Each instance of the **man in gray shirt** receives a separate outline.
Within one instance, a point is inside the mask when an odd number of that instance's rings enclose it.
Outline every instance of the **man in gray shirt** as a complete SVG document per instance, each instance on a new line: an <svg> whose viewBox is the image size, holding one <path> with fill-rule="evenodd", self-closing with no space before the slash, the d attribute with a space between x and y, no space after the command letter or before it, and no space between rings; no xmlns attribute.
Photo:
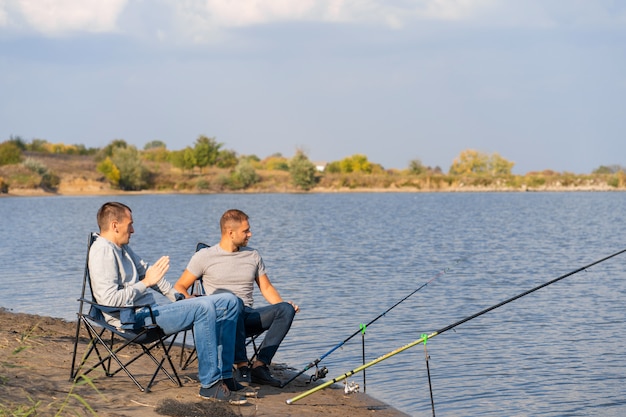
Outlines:
<svg viewBox="0 0 626 417"><path fill-rule="evenodd" d="M280 344L289 330L295 314L300 309L292 302L285 302L268 278L263 261L259 253L254 249L247 247L248 241L252 235L247 215L240 210L232 209L225 212L220 219L221 237L219 244L199 250L194 254L185 270L175 285L175 289L189 297L188 290L197 279L201 279L206 294L233 293L239 298L241 311L238 320L234 362L237 369L235 377L241 383L251 382L282 387L282 383L271 375L268 367ZM250 370L245 343L246 335L258 334L265 331L265 336ZM253 309L253 291L255 282L269 305Z"/></svg>
<svg viewBox="0 0 626 417"><path fill-rule="evenodd" d="M100 232L89 251L88 265L94 299L100 304L116 307L136 305L150 305L158 324L167 335L193 328L198 356L198 374L201 385L199 396L203 398L241 403L242 399L229 392L244 387L235 382L232 376L235 334L240 301L233 294L225 293L188 300L178 293L164 277L170 266L168 256L163 256L151 266L136 255L128 245L131 236L134 232L131 208L121 203L109 201L98 210L97 219ZM151 321L149 311L146 307L136 310L134 327L139 328ZM161 305L157 304L149 288L159 291L173 302ZM121 327L119 313L106 316L107 321L114 326Z"/></svg>

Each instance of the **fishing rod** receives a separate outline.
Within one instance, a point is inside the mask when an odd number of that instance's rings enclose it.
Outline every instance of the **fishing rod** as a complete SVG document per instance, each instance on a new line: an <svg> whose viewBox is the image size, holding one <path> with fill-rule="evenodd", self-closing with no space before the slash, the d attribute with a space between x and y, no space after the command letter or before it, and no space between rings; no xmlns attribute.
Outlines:
<svg viewBox="0 0 626 417"><path fill-rule="evenodd" d="M316 359L308 364L300 371L294 375L288 380L280 385L282 389L298 377L312 368L317 366L321 361L338 349L354 337L360 333L364 333L365 329L403 302L439 277L447 273L458 263L469 258L469 255L468 257L457 259L452 265L445 268L426 282L389 308L368 323L360 325L359 329L344 340ZM327 370L323 369L319 374L316 379L321 379L326 375Z"/></svg>
<svg viewBox="0 0 626 417"><path fill-rule="evenodd" d="M344 374L311 389L293 398L286 400L286 404L291 404L331 385L334 383L341 381L367 368L385 360L416 345L420 343L426 343L427 340L439 335L460 325L509 303L575 274L623 253L626 252L626 248L613 254L591 263L561 276L517 295L460 320L430 334L424 334L418 339L393 351L383 355L376 359L368 363L358 367Z"/></svg>

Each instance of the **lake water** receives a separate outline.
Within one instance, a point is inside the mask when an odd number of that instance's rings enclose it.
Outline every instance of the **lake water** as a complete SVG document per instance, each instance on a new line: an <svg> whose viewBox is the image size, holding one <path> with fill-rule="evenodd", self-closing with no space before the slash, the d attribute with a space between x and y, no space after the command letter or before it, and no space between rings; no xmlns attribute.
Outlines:
<svg viewBox="0 0 626 417"><path fill-rule="evenodd" d="M170 254L173 263L168 278L174 282L186 265L198 241L214 244L219 240L219 217L227 208L240 208L250 215L253 235L250 244L262 253L270 277L285 299L295 300L302 308L275 359L299 370L321 356L424 283L433 281L367 328L365 351L367 362L520 293L624 249L626 193L439 193L192 195L152 195L109 197L40 197L0 198L0 305L14 310L74 320L82 276L88 232L97 230L95 214L100 205L114 197L133 208L136 232L130 243L149 262L164 254ZM445 416L626 416L626 281L626 254L622 254L467 322L428 341L427 347L436 415ZM432 416L424 347L421 343L366 370L366 393L414 416ZM329 369L329 378L340 376L362 364L362 340L359 334L321 362ZM361 372L348 379L364 386ZM305 401L315 401L315 393Z"/></svg>

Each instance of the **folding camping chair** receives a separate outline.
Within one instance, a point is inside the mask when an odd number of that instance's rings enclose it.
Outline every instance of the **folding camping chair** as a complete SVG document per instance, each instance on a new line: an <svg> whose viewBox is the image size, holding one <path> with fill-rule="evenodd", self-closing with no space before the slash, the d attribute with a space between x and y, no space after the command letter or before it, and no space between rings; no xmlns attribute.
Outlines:
<svg viewBox="0 0 626 417"><path fill-rule="evenodd" d="M180 362L180 367L184 370L197 359L195 345L187 356L185 352L186 348L187 331L184 331L181 347ZM253 354L248 361L250 366L251 366L258 353L257 338L264 332L262 332L251 334L247 334L246 347L251 344L253 347ZM205 294L204 288L202 284L202 277L196 280L191 288L190 295L200 296ZM210 247L207 244L200 242L196 246L196 252L202 249ZM193 328L191 330L192 335L193 337Z"/></svg>
<svg viewBox="0 0 626 417"><path fill-rule="evenodd" d="M142 392L149 391L161 370L176 386L183 386L169 354L175 335L166 335L160 327L156 324L147 325L138 330L128 329L119 329L107 323L103 314L119 311L121 316L138 308L147 307L152 317L152 322L156 323L150 306L110 307L96 303L93 294L88 265L89 250L97 235L90 232L88 240L87 257L77 315L77 324L71 370L71 380L75 382L98 368L102 368L106 376L113 376L123 370ZM157 366L148 384L144 387L128 367L142 357L147 357ZM79 364L77 360L80 344L80 333L82 325L86 329L89 341ZM133 346L142 348L139 352L131 352ZM160 348L162 352L159 359L155 356ZM91 295L90 299L85 298L87 289ZM169 363L170 371L165 368L165 360ZM166 343L168 337L173 337L170 341ZM129 354L132 359L127 359ZM146 366L142 364L143 370Z"/></svg>

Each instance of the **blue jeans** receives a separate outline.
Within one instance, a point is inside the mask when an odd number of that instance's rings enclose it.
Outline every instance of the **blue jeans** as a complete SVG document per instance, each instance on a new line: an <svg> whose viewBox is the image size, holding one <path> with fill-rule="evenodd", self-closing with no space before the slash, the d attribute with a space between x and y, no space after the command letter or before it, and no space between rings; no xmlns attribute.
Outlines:
<svg viewBox="0 0 626 417"><path fill-rule="evenodd" d="M180 331L193 328L198 360L198 375L202 387L209 387L218 380L232 377L232 370L234 358L234 345L239 307L238 298L231 293L221 293L207 296L190 298L168 304L154 306L153 310L157 324L161 327L166 334L173 334ZM145 323L151 323L148 311L139 311L137 319L138 323L143 319Z"/></svg>
<svg viewBox="0 0 626 417"><path fill-rule="evenodd" d="M264 339L259 348L257 359L265 364L270 364L280 344L290 329L295 314L295 310L291 304L283 302L258 308L253 308L244 306L242 300L238 298L240 311L237 323L237 333L235 345L235 363L243 363L248 361L245 343L246 337L266 332Z"/></svg>

